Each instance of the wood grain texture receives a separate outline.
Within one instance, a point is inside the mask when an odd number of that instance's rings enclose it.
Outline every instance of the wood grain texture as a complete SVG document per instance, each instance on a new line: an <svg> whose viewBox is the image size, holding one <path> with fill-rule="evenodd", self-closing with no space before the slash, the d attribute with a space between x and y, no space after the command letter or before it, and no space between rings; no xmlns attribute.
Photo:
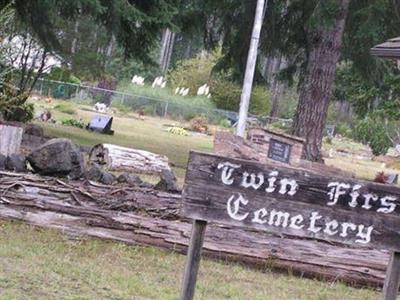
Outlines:
<svg viewBox="0 0 400 300"><path fill-rule="evenodd" d="M90 162L106 166L109 170L116 171L129 171L148 174L159 174L164 170L171 170L168 163L168 157L142 150L129 148L111 144L98 144L92 148L89 157Z"/></svg>
<svg viewBox="0 0 400 300"><path fill-rule="evenodd" d="M384 285L382 299L385 300L396 300L397 295L398 293L400 281L400 253L394 252L393 252L390 259L388 267Z"/></svg>
<svg viewBox="0 0 400 300"><path fill-rule="evenodd" d="M0 154L7 156L11 155L12 154L19 154L20 150L21 142L22 140L23 128L19 127L4 125L0 125Z"/></svg>
<svg viewBox="0 0 400 300"><path fill-rule="evenodd" d="M272 232L276 234L281 234L337 242L354 246L363 246L369 248L400 250L400 207L399 203L400 189L395 186L378 184L370 182L357 181L347 178L334 178L312 173L302 170L221 157L213 155L192 152L190 156L183 195L183 216L194 219L216 222L222 224ZM331 201L328 193L331 189L328 185L335 182L342 183L350 187L338 197L337 203L331 206L326 204ZM263 174L264 183L255 188L251 187L245 188L242 183L247 171L249 180L249 174ZM294 179L298 185L297 192L293 195L280 193L280 179ZM233 197L235 203L241 203L237 216L249 215L242 220L235 219L227 213L229 200ZM231 184L222 183L223 163L228 163L238 166L232 173L230 178ZM388 196L393 197L392 204L396 206L393 212L387 213L377 211L383 208L381 200ZM265 192L269 185L268 176L272 172L278 172L275 183L276 189L272 192ZM265 212L272 216L274 211L288 214L285 227L283 216L277 227L276 218L271 220ZM356 200L356 207L350 207L352 187L359 185L359 196ZM265 209L262 220L264 224L254 223L255 213L261 209ZM302 228L295 226L288 226L297 223L292 218L299 215L303 217ZM367 233L367 228L371 228L370 240L362 240L360 232ZM367 195L372 195L378 198L373 200L369 199L368 208L364 208ZM311 230L313 214L315 218L315 230ZM240 202L235 200L242 196L244 201ZM332 232L333 227L336 234L327 234Z"/></svg>
<svg viewBox="0 0 400 300"><path fill-rule="evenodd" d="M65 233L77 235L86 235L103 239L108 239L136 245L152 246L186 254L192 226L190 220L180 217L181 195L123 186L109 186L86 181L67 181L28 174L20 174L0 171L0 219L18 220L37 226L57 229ZM389 251L349 247L338 244L293 237L288 238L262 231L209 223L205 234L202 255L211 258L238 263L262 270L273 269L305 277L310 277L335 281L338 280L359 286L382 286L389 258Z"/></svg>
<svg viewBox="0 0 400 300"><path fill-rule="evenodd" d="M198 271L200 263L202 249L207 222L203 221L195 220L193 222L192 230L188 252L187 259L182 285L180 300L192 300L194 297L196 283Z"/></svg>

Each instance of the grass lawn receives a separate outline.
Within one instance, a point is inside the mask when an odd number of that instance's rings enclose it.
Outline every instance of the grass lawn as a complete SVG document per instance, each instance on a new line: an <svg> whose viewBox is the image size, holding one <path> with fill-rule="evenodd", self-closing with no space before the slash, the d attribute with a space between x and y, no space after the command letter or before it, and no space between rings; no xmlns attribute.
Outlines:
<svg viewBox="0 0 400 300"><path fill-rule="evenodd" d="M114 116L112 128L116 133L113 135L107 135L90 132L86 130L75 127L40 122L39 124L43 127L48 135L53 136L69 138L82 145L94 146L99 143L109 143L134 148L142 149L167 156L175 171L178 178L183 178L190 150L196 150L206 152L212 151L213 143L213 137L204 135L186 136L178 136L165 131L164 124L176 124L181 127L186 125L172 120L149 117L145 117L145 120L141 120L130 115L122 115L118 114ZM58 121L72 118L77 119L81 119L87 124L97 113L89 110L90 106L77 105L76 111L73 115L60 112L53 109L52 112L53 117ZM48 108L56 104L49 105L39 101L39 109Z"/></svg>
<svg viewBox="0 0 400 300"><path fill-rule="evenodd" d="M185 256L152 248L131 246L122 243L110 242L87 238L75 239L56 231L41 229L18 223L0 220L0 299L178 299L180 282L184 266ZM195 299L266 299L270 300L301 299L307 300L380 299L380 293L371 290L351 288L340 283L328 283L281 274L274 273L267 269L262 272L251 270L236 264L227 264L204 259L201 264ZM168 156L181 182L184 174L189 150L212 151L212 136L177 136L164 131L163 123L175 123L169 120L147 117L144 121L116 114L112 128L116 131L114 136L103 135L72 127L40 123L50 135L70 138L78 143L91 146L100 143L110 143L147 150ZM339 157L327 159L327 163L357 173L358 177L371 179L379 171L387 171L380 163ZM90 111L84 106L78 106L73 115L53 110L53 116L58 120L70 118L81 118L87 123L95 113ZM49 105L40 101L39 106L45 108ZM354 149L359 150L357 145Z"/></svg>
<svg viewBox="0 0 400 300"><path fill-rule="evenodd" d="M22 299L158 299L163 300L178 299L181 279L183 272L185 256L152 248L130 246L122 243L110 242L92 239L75 239L56 231L41 229L18 223L0 221L0 300ZM267 269L263 272L251 270L237 265L231 265L204 259L201 264L195 298L208 300L217 299L246 299L291 300L295 299L314 300L343 300L357 300L380 299L379 292L364 289L354 289L339 283L327 283L280 274L272 273Z"/></svg>

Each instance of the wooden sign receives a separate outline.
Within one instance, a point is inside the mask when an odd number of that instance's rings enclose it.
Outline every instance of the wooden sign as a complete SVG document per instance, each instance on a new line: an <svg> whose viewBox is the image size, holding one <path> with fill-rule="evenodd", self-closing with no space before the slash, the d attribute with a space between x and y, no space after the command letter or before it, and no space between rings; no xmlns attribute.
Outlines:
<svg viewBox="0 0 400 300"><path fill-rule="evenodd" d="M385 249L400 253L400 188L393 186L353 180L327 177L291 168L279 167L247 161L191 152L184 186L182 216L195 219L181 299L192 299L206 222L213 222L282 234L335 242L363 247ZM400 273L396 268L399 263L399 255L392 255L392 261L385 286L385 299L396 299L391 297L397 293Z"/></svg>
<svg viewBox="0 0 400 300"><path fill-rule="evenodd" d="M288 163L290 158L291 150L291 145L271 138L270 142L268 154L268 158L278 161L286 163Z"/></svg>

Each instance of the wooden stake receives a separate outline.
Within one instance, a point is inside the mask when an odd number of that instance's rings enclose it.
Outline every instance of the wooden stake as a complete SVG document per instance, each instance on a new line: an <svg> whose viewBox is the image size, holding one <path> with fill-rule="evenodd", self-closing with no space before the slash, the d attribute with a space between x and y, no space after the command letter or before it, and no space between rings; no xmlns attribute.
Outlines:
<svg viewBox="0 0 400 300"><path fill-rule="evenodd" d="M400 279L400 253L398 252L392 252L392 253L387 270L383 291L382 299L385 300L396 300L397 294L399 289Z"/></svg>
<svg viewBox="0 0 400 300"><path fill-rule="evenodd" d="M180 300L193 300L196 282L201 256L201 252L204 238L204 235L207 223L206 221L194 220L192 230L189 248L188 250L187 259L183 280L181 293Z"/></svg>

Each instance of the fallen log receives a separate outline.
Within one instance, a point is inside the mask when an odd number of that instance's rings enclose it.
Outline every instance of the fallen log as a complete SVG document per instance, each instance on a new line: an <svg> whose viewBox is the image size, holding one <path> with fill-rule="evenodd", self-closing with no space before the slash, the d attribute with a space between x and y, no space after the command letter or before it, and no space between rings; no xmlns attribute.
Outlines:
<svg viewBox="0 0 400 300"><path fill-rule="evenodd" d="M180 217L179 212L181 201L180 195L156 191L152 189L143 189L120 186L108 186L86 181L64 181L57 179L40 177L35 175L0 172L0 218L20 220L34 225L57 229L76 235L86 235L125 242L131 244L153 246L178 252L185 253L188 245L191 227L191 222ZM389 256L389 252L374 250L345 247L335 244L296 238L286 238L266 233L223 226L211 223L207 228L203 252L208 257L238 262L261 269L271 268L286 271L303 276L343 281L354 285L378 287L382 285Z"/></svg>
<svg viewBox="0 0 400 300"><path fill-rule="evenodd" d="M110 144L98 144L91 149L89 156L89 162L104 166L112 171L128 171L151 174L159 174L164 170L171 171L168 162L168 157L142 150L128 148Z"/></svg>
<svg viewBox="0 0 400 300"><path fill-rule="evenodd" d="M0 154L4 155L5 156L9 156L13 154L19 154L22 139L23 129L22 127L5 125L0 124Z"/></svg>

